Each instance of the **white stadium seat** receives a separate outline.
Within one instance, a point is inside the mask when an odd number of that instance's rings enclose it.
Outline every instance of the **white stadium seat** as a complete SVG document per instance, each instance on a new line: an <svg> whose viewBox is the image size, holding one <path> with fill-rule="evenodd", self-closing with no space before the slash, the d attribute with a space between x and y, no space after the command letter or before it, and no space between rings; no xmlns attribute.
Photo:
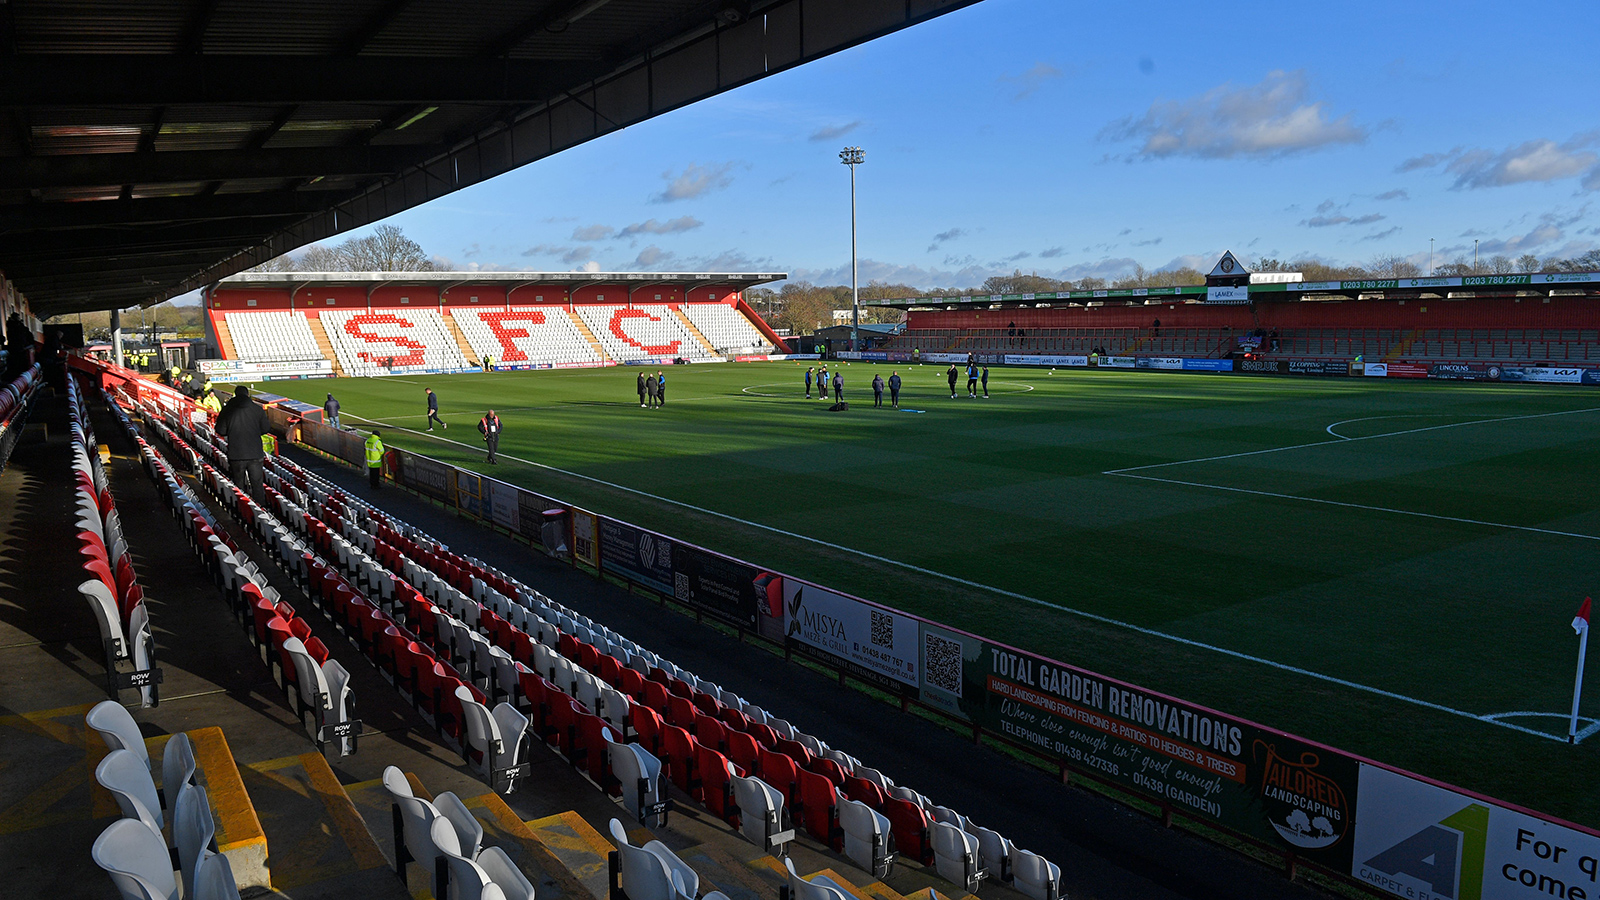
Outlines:
<svg viewBox="0 0 1600 900"><path fill-rule="evenodd" d="M347 374L360 376L433 370L450 371L465 369L471 365L462 353L439 310L435 308L366 311L362 310L333 309L322 311L320 317L340 363ZM383 364L391 357L396 361L392 370Z"/></svg>
<svg viewBox="0 0 1600 900"><path fill-rule="evenodd" d="M681 308L693 324L720 354L729 355L741 353L769 353L773 346L750 321L734 307L723 303L684 303Z"/></svg>
<svg viewBox="0 0 1600 900"><path fill-rule="evenodd" d="M575 311L599 341L607 354L618 361L656 357L704 358L715 355L711 349L703 346L693 337L673 310L665 304L617 305L576 304Z"/></svg>
<svg viewBox="0 0 1600 900"><path fill-rule="evenodd" d="M454 309L449 312L477 355L492 357L496 365L554 366L598 363L603 360L588 340L584 338L568 312L561 305L534 308ZM502 338L512 344L510 349L505 348Z"/></svg>
<svg viewBox="0 0 1600 900"><path fill-rule="evenodd" d="M224 314L224 319L233 342L237 359L248 362L273 362L319 360L323 358L305 315L296 311L258 311L254 312L229 312Z"/></svg>

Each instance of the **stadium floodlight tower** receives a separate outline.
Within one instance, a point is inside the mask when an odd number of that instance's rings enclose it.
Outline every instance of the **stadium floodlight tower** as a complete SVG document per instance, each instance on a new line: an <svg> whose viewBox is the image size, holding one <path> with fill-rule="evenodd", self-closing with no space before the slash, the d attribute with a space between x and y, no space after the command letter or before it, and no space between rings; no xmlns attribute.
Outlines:
<svg viewBox="0 0 1600 900"><path fill-rule="evenodd" d="M856 216L856 190L855 167L864 162L864 151L858 147L848 147L840 151L841 163L849 166L851 185L851 229L852 251L852 315L851 348L852 352L859 351L859 305Z"/></svg>

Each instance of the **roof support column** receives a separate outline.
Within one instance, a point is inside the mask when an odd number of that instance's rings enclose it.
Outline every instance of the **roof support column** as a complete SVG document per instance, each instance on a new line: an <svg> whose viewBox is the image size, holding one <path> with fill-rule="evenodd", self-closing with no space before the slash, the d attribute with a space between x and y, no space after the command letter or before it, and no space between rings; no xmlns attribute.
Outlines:
<svg viewBox="0 0 1600 900"><path fill-rule="evenodd" d="M120 310L114 308L110 313L109 321L113 352L113 362L119 367L124 367L124 357Z"/></svg>

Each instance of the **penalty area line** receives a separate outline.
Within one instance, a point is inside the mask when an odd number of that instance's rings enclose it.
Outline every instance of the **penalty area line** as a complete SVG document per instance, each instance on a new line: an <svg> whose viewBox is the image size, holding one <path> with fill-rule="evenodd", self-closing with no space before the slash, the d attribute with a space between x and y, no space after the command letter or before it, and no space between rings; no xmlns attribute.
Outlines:
<svg viewBox="0 0 1600 900"><path fill-rule="evenodd" d="M1102 474L1148 481L1302 502L1328 505L1352 509L1431 519L1441 521L1536 533L1595 541L1600 541L1600 536L1530 526L1502 523L1400 509L1251 489L1120 472L1107 472Z"/></svg>
<svg viewBox="0 0 1600 900"><path fill-rule="evenodd" d="M1364 684L1141 626L1012 591L980 583L901 561L796 533L556 467L505 454L498 454L503 458L742 525L839 551L848 554L1078 617L1101 624L1126 629L1140 634L1254 663L1358 691L1555 741L1565 742L1565 738L1511 723L1488 719L1473 713ZM477 449L462 442L400 426L388 426L421 437L470 449ZM388 422L351 415L350 418L382 425Z"/></svg>

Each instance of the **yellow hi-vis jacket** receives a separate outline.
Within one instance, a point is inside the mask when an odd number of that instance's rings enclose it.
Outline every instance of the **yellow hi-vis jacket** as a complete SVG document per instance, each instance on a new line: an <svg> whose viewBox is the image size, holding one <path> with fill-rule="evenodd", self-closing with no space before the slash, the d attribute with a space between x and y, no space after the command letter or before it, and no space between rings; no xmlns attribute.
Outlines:
<svg viewBox="0 0 1600 900"><path fill-rule="evenodd" d="M384 449L382 441L377 435L369 435L365 442L365 456L368 468L381 468L383 459Z"/></svg>
<svg viewBox="0 0 1600 900"><path fill-rule="evenodd" d="M262 434L261 441L263 451L266 455L271 456L277 455L278 442L276 436L271 434Z"/></svg>

